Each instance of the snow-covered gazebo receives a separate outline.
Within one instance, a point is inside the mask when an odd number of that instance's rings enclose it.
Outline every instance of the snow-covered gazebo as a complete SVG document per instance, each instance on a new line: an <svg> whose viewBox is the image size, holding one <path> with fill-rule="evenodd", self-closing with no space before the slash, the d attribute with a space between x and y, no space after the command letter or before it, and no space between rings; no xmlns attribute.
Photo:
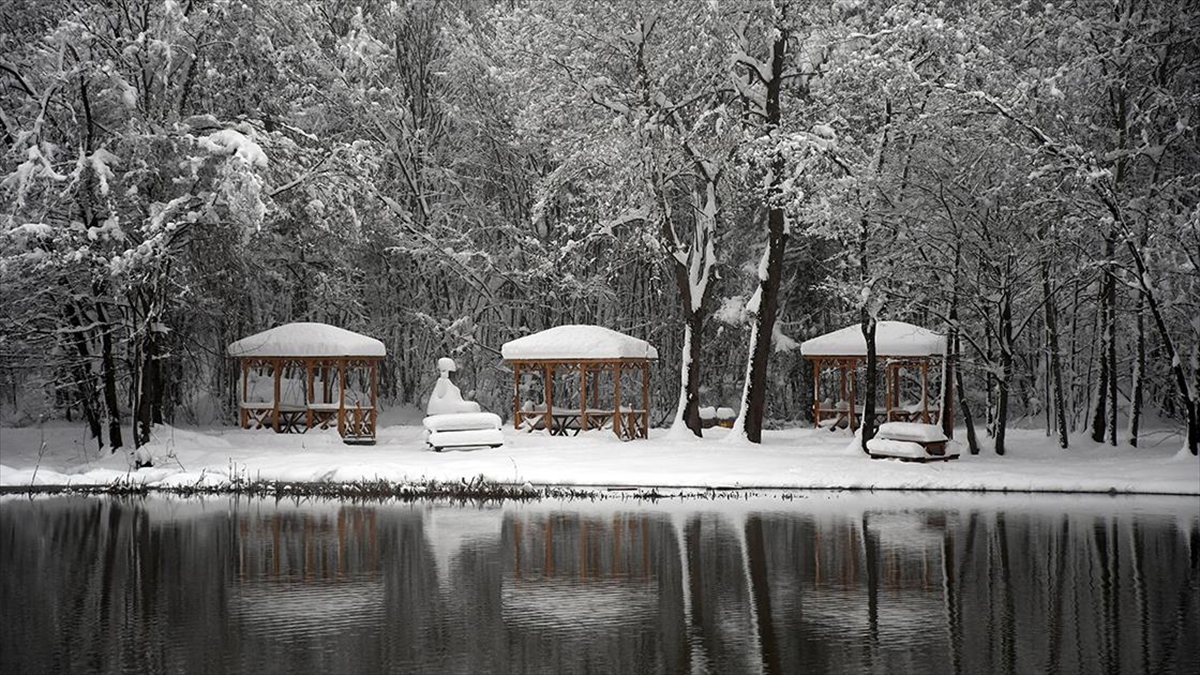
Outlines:
<svg viewBox="0 0 1200 675"><path fill-rule="evenodd" d="M386 355L384 344L376 339L322 323L292 323L273 328L231 343L226 350L229 356L240 359L241 371L239 404L241 427L246 428L272 428L279 433L301 433L313 427L326 428L336 423L340 435L348 443L373 443L375 438L378 382L377 365Z"/></svg>
<svg viewBox="0 0 1200 675"><path fill-rule="evenodd" d="M930 402L929 381L930 365L943 359L946 351L946 337L927 329L900 321L879 321L876 325L876 357L884 372L884 421L921 421L925 423L937 422L941 419L939 401ZM856 428L864 407L856 399L856 372L866 361L866 342L859 323L803 342L800 348L803 356L813 362L813 413L815 425L820 426L823 420L831 419L838 425L844 420L852 428ZM822 398L823 375L832 370L838 371L838 399L834 401L829 392ZM919 372L920 380L913 383L914 377L904 377ZM905 394L912 396L915 400L906 400Z"/></svg>
<svg viewBox="0 0 1200 675"><path fill-rule="evenodd" d="M611 425L616 436L628 440L647 437L649 425L649 361L658 359L657 350L646 341L602 327L590 325L563 325L505 343L501 351L503 358L512 364L514 381L513 415L514 427L545 428L555 436ZM636 409L623 405L622 380L627 374L641 375L641 404ZM578 396L555 402L555 375L578 372ZM540 377L543 384L540 404L530 400L522 401L522 376ZM609 391L605 391L605 404L601 406L600 395L603 389L611 389L611 406L607 401Z"/></svg>

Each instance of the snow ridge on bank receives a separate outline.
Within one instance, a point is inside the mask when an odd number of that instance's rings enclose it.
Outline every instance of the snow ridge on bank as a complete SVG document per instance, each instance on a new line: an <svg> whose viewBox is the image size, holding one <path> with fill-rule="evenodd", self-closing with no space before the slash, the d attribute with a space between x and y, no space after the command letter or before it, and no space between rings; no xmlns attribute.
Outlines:
<svg viewBox="0 0 1200 675"><path fill-rule="evenodd" d="M1200 496L1200 461L1179 449L1182 440L1175 434L1148 435L1141 448L1114 448L1077 438L1070 449L1061 450L1040 431L1010 431L1011 450L1002 458L987 451L972 457L963 446L959 460L926 464L870 459L851 446L849 433L800 428L765 432L762 445L725 443L723 429L708 430L704 439L654 429L647 441L621 442L610 433L598 431L565 438L505 429L505 447L436 453L426 450L418 424L381 427L376 446L348 446L330 431L293 435L225 428L159 427L150 448L155 466L132 471L125 452L100 452L81 426L62 423L30 428L0 428L0 487L137 485L152 489L196 488L223 489L251 482L320 483L418 483L484 480L498 484L579 487L830 489L1126 493Z"/></svg>

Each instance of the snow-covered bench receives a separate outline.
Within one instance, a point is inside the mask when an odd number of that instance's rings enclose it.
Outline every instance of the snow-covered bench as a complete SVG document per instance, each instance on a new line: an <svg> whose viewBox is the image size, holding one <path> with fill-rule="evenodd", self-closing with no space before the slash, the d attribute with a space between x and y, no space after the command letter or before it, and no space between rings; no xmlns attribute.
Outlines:
<svg viewBox="0 0 1200 675"><path fill-rule="evenodd" d="M501 447L504 443L501 418L494 413L476 412L474 413L451 413L428 416L423 421L426 443L434 450L439 452L444 449L458 447Z"/></svg>
<svg viewBox="0 0 1200 675"><path fill-rule="evenodd" d="M898 458L904 460L917 461L940 460L944 461L957 458L959 453L948 445L948 440L940 427L936 425L907 422L888 422L881 425L873 438L867 442L867 448L871 458Z"/></svg>

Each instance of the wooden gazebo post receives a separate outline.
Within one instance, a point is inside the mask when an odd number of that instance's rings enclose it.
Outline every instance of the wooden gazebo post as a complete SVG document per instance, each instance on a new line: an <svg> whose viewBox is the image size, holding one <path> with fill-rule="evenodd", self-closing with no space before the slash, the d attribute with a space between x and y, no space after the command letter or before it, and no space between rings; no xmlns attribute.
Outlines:
<svg viewBox="0 0 1200 675"><path fill-rule="evenodd" d="M338 366L339 388L338 415L338 427L339 435L345 435L345 356L337 359Z"/></svg>
<svg viewBox="0 0 1200 675"><path fill-rule="evenodd" d="M272 365L273 373L273 398L272 423L274 430L278 433L280 430L280 406L281 384L280 379L281 375L280 370L280 359L274 358L270 360Z"/></svg>
<svg viewBox="0 0 1200 675"><path fill-rule="evenodd" d="M371 406L370 417L371 415L370 425L373 432L377 425L378 406L377 401L378 379L377 369L378 361L374 360L368 360L370 373L371 391Z"/></svg>
<svg viewBox="0 0 1200 675"><path fill-rule="evenodd" d="M820 372L821 360L818 358L813 360L813 407L814 427L820 427Z"/></svg>
<svg viewBox="0 0 1200 675"><path fill-rule="evenodd" d="M243 429L249 428L249 412L245 405L247 403L248 391L249 365L247 358L240 359L242 378L241 382L242 386L241 398L239 401L239 407L241 426Z"/></svg>
<svg viewBox="0 0 1200 675"><path fill-rule="evenodd" d="M614 363L614 405L613 426L614 432L619 438L621 435L622 422L621 403L621 376L623 372L623 365L620 361Z"/></svg>
<svg viewBox="0 0 1200 675"><path fill-rule="evenodd" d="M587 396L588 392L587 383L587 364L580 364L580 394L579 399L580 403L581 415L580 423L582 430L588 430L588 405Z"/></svg>
<svg viewBox="0 0 1200 675"><path fill-rule="evenodd" d="M521 362L513 362L513 421L514 429L519 428L520 418L520 382Z"/></svg>
<svg viewBox="0 0 1200 675"><path fill-rule="evenodd" d="M543 417L544 421L544 428L548 431L552 431L553 387L554 366L551 362L543 363L545 412Z"/></svg>
<svg viewBox="0 0 1200 675"><path fill-rule="evenodd" d="M306 428L313 428L313 412L310 404L315 400L314 379L314 359L305 358L306 382Z"/></svg>
<svg viewBox="0 0 1200 675"><path fill-rule="evenodd" d="M851 376L849 386L849 421L848 423L849 429L853 431L857 429L857 412L855 394L856 388L857 370L858 360L854 359L849 362L851 366L850 371Z"/></svg>
<svg viewBox="0 0 1200 675"><path fill-rule="evenodd" d="M643 402L642 409L642 414L643 422L641 427L645 432L647 439L649 428L649 375L648 368L649 364L646 360L641 363L642 377L642 398Z"/></svg>
<svg viewBox="0 0 1200 675"><path fill-rule="evenodd" d="M922 421L925 425L929 423L928 387L928 357L921 358L922 386Z"/></svg>

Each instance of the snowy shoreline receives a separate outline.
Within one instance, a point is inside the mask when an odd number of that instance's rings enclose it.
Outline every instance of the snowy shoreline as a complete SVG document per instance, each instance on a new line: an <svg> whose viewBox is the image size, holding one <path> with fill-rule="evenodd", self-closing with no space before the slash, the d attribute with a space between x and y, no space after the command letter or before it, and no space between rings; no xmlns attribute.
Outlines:
<svg viewBox="0 0 1200 675"><path fill-rule="evenodd" d="M801 427L766 432L761 446L729 439L724 429L707 430L703 440L654 428L649 440L622 442L602 430L564 438L504 429L505 447L435 453L424 448L421 426L406 421L381 427L375 446L348 446L330 431L291 435L224 427L159 427L150 448L155 466L131 471L126 452L99 452L80 424L54 423L42 427L0 428L0 485L5 492L59 489L98 492L234 493L249 486L269 494L302 494L296 486L313 485L308 494L336 493L349 499L374 494L403 497L426 486L485 484L495 489L592 493L690 490L701 496L725 490L756 491L922 491L1176 495L1200 496L1200 463L1184 450L1177 432L1149 434L1143 448L1111 447L1076 437L1067 451L1059 448L1039 430L1012 430L1010 451L1002 458L988 450L951 461L925 464L870 459L852 447L850 434Z"/></svg>

